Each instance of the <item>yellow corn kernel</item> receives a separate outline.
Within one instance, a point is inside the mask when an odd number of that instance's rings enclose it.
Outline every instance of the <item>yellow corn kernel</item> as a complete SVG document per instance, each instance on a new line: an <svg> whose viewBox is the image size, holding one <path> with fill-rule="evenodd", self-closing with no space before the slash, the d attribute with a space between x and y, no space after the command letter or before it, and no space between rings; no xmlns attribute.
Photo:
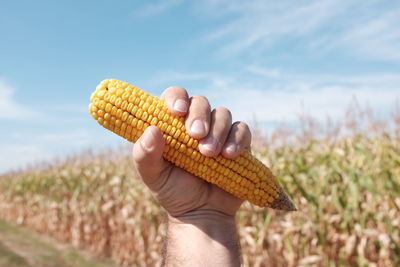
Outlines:
<svg viewBox="0 0 400 267"><path fill-rule="evenodd" d="M110 113L113 106L111 105L113 104L107 103L105 107L105 111L109 113L109 111Z"/></svg>

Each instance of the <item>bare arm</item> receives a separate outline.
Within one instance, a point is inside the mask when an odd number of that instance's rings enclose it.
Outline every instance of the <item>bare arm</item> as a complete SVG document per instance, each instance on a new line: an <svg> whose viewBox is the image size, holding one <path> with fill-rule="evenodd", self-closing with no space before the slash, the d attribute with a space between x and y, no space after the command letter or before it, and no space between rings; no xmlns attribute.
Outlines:
<svg viewBox="0 0 400 267"><path fill-rule="evenodd" d="M169 217L168 222L168 227L166 245L166 250L164 258L164 266L240 266L240 259L239 242L237 237L235 219L234 217L216 212L209 212L201 214L189 214L181 218L177 218Z"/></svg>

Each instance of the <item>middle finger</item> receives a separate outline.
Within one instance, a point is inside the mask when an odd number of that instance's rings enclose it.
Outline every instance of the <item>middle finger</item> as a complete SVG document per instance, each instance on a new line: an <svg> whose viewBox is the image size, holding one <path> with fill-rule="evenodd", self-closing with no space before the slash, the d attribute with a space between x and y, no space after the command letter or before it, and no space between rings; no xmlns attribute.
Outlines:
<svg viewBox="0 0 400 267"><path fill-rule="evenodd" d="M203 96L199 95L194 95L196 96L191 97L190 102L188 113L186 119L185 125L188 130L190 136L197 139L201 139L205 137L208 133L210 128L210 115L211 111L210 109L210 105L207 99Z"/></svg>
<svg viewBox="0 0 400 267"><path fill-rule="evenodd" d="M199 147L200 151L203 155L212 157L216 156L220 153L222 148L229 133L231 127L232 121L232 117L231 112L227 109L223 107L217 107L212 111L211 116L211 121L210 130L206 138L202 139L199 143Z"/></svg>

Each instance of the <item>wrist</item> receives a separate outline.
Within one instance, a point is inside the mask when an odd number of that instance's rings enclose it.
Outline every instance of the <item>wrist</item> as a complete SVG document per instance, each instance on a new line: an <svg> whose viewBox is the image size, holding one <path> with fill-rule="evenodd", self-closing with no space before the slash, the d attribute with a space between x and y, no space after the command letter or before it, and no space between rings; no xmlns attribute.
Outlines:
<svg viewBox="0 0 400 267"><path fill-rule="evenodd" d="M237 235L235 217L224 213L213 210L196 210L177 216L168 215L168 224L165 259L166 266L176 266L178 261L190 266L240 266L240 247Z"/></svg>
<svg viewBox="0 0 400 267"><path fill-rule="evenodd" d="M232 226L235 227L236 223L235 219L235 215L230 215L219 211L206 209L200 209L191 211L175 216L168 213L168 224L185 224L201 226L222 225Z"/></svg>

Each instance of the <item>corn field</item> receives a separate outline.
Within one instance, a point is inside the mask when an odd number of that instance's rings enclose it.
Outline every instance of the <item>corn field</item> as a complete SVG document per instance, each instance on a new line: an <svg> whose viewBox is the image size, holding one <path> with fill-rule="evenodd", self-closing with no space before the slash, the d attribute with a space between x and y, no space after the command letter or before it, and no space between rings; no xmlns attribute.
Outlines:
<svg viewBox="0 0 400 267"><path fill-rule="evenodd" d="M259 208L246 203L241 208L238 215L239 232L244 266L400 266L400 116L397 112L393 117L391 130L375 121L369 120L362 121L360 114L348 114L348 118L341 124L327 130L322 135L319 128L313 124L311 119L303 120L301 132L291 135L280 128L268 138L262 139L253 146L253 152L269 166L278 177L298 208L297 212L288 213ZM14 223L20 224L92 252L100 257L110 257L123 266L160 266L163 238L165 231L164 214L140 180L136 176L129 155L130 149L125 147L120 149L98 153L87 152L44 166L4 175L0 179L0 217Z"/></svg>

